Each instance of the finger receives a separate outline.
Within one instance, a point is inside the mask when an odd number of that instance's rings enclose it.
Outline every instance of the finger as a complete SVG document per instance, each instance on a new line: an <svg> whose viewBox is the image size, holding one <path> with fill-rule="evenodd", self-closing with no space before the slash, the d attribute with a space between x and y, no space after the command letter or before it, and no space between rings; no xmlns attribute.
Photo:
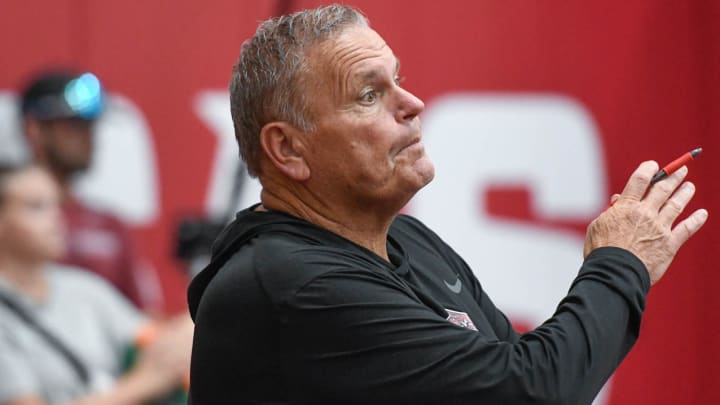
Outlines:
<svg viewBox="0 0 720 405"><path fill-rule="evenodd" d="M658 217L660 223L666 226L671 226L674 221L675 221L685 208L694 195L696 190L694 185L690 182L686 182L669 198L660 210Z"/></svg>
<svg viewBox="0 0 720 405"><path fill-rule="evenodd" d="M644 200L649 203L652 208L656 209L660 209L666 202L687 175L688 171L687 166L683 166L667 178L666 178L653 185L648 192Z"/></svg>
<svg viewBox="0 0 720 405"><path fill-rule="evenodd" d="M654 161L646 161L641 163L631 176L623 191L620 198L631 199L631 200L640 201L644 195L648 187L652 177L658 170L659 165Z"/></svg>
<svg viewBox="0 0 720 405"><path fill-rule="evenodd" d="M693 235L704 225L708 217L708 212L704 209L699 209L691 214L689 217L677 224L671 232L670 242L673 250L675 252Z"/></svg>
<svg viewBox="0 0 720 405"><path fill-rule="evenodd" d="M613 195L610 200L610 202L604 211L606 211L612 207L619 199L620 198L620 194L613 194Z"/></svg>

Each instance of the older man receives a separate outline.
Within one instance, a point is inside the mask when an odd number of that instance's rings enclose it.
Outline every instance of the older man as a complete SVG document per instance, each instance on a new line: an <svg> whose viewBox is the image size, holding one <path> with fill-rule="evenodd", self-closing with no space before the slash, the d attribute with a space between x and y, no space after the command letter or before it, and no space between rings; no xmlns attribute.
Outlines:
<svg viewBox="0 0 720 405"><path fill-rule="evenodd" d="M677 189L688 170L683 169L650 189L648 182L659 166L647 161L634 172L622 194L613 197L615 204L589 226L584 262L569 292L552 317L538 328L520 336L492 303L464 261L434 233L417 220L397 213L434 176L434 169L422 145L419 118L424 103L400 86L399 63L391 49L354 8L332 5L266 21L243 47L231 81L232 113L241 154L251 174L258 176L263 188L260 204L241 211L216 244L213 263L193 281L189 291L190 308L196 323L191 376L191 394L194 405L230 403L356 404L395 403L588 404L636 340L648 288L661 278L680 245L704 224L708 212L699 210L673 228L672 224L691 198L695 188L689 182ZM460 280L448 287L444 280Z"/></svg>

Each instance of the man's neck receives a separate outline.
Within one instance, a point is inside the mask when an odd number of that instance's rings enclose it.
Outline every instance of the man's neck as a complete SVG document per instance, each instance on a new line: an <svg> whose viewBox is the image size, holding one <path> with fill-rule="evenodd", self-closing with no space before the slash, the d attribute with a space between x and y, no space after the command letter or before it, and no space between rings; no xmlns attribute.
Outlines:
<svg viewBox="0 0 720 405"><path fill-rule="evenodd" d="M25 260L0 253L0 275L8 282L23 293L24 295L28 296L35 301L42 301L46 299L48 291L47 281L43 273L46 263L43 261L37 261Z"/></svg>
<svg viewBox="0 0 720 405"><path fill-rule="evenodd" d="M305 220L339 235L375 253L382 258L389 261L386 244L388 231L396 213L391 212L385 213L379 210L368 207L343 206L342 204L331 205L311 198L293 198L293 193L275 193L264 187L261 195L262 207L287 213Z"/></svg>

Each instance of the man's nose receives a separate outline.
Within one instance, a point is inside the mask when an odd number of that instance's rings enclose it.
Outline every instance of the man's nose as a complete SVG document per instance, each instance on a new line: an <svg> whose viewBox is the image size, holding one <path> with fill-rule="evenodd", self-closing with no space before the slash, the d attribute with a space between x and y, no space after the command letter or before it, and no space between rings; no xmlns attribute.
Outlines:
<svg viewBox="0 0 720 405"><path fill-rule="evenodd" d="M425 108L423 101L408 91L400 87L397 87L398 93L398 108L396 117L399 122L410 121L420 114Z"/></svg>

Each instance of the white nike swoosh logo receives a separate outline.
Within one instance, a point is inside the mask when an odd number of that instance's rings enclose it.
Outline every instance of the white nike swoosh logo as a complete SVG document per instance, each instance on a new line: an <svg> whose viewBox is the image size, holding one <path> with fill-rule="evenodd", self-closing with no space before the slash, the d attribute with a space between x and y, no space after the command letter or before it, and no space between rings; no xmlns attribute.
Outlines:
<svg viewBox="0 0 720 405"><path fill-rule="evenodd" d="M455 283L451 285L451 284L444 280L443 281L449 290L456 294L459 294L462 288L462 284L461 281L458 276Z"/></svg>

